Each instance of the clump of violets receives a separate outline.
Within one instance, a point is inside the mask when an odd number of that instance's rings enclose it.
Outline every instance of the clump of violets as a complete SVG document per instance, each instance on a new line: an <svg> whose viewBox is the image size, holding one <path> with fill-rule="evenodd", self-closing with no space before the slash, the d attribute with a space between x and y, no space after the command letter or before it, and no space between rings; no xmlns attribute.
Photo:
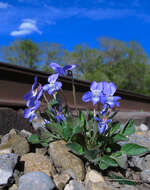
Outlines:
<svg viewBox="0 0 150 190"><path fill-rule="evenodd" d="M75 69L78 65L67 65L62 67L55 63L51 63L50 67L56 72L48 77L48 83L44 85L39 84L37 77L34 78L34 82L31 89L24 97L27 107L24 112L24 117L33 123L40 115L41 127L44 127L44 131L42 135L34 134L28 138L29 142L34 144L38 143L45 147L49 146L49 143L58 140L65 140L70 151L96 165L101 169L104 170L110 167L120 167L126 169L127 167L127 156L133 156L147 153L148 149L142 146L128 142L128 137L134 133L135 133L134 120L129 120L122 128L120 123L113 123L113 116L114 118L113 108L120 105L118 101L122 98L115 96L116 89L117 89L114 83L105 81L99 82L93 81L90 86L90 90L82 95L82 101L86 103L91 102L93 106L93 111L87 111L86 115L82 111L78 111L78 116L74 117L70 114L67 104L63 108L58 92L62 88L62 84L59 80L59 76L66 76L68 71ZM45 101L47 105L44 113L41 112L40 107L41 101ZM72 82L74 103L76 109L75 98L75 87L73 77L71 77ZM121 146L121 141L124 141ZM101 104L101 110L99 107ZM44 123L44 126L41 124Z"/></svg>
<svg viewBox="0 0 150 190"><path fill-rule="evenodd" d="M47 103L47 99L45 94L46 92L55 99L56 99L57 92L61 89L62 85L62 83L58 81L57 81L59 76L63 76L67 75L67 71L74 69L78 65L67 65L63 67L62 67L55 63L51 63L50 66L56 73L49 76L48 79L48 84L45 84L43 87L42 85L38 83L38 78L36 77L34 78L34 82L32 86L32 88L24 97L25 102L26 100L26 106L29 107L25 109L24 113L24 117L28 119L30 123L31 122L32 122L34 118L37 118L37 116L36 112L38 112L40 107L40 101L43 96L45 100ZM65 118L63 114L62 113L62 109L60 105L58 109L51 107L51 111L56 117L55 116L56 121L60 122L65 120ZM50 122L43 118L43 120L45 123Z"/></svg>
<svg viewBox="0 0 150 190"><path fill-rule="evenodd" d="M38 80L36 76L34 79L34 84L33 82L32 88L24 97L25 102L26 100L26 106L29 107L25 109L24 113L24 117L29 119L30 122L32 122L32 120L36 117L36 113L35 113L38 109L40 106L40 99L42 95L43 91L43 89L41 85L39 85L37 80Z"/></svg>
<svg viewBox="0 0 150 190"><path fill-rule="evenodd" d="M115 107L113 106L119 106L119 102L116 102L121 99L119 96L113 96L117 89L114 83L110 82L110 83L104 81L98 83L94 81L91 83L90 89L91 90L87 92L82 96L82 100L85 102L89 102L90 100L93 104L94 107L97 103L101 103L103 105L103 109L97 114L95 116L95 111L94 113L94 117L95 121L97 121L98 126L98 130L100 134L103 134L108 128L108 122L109 124L112 120L108 118L111 112L111 109Z"/></svg>

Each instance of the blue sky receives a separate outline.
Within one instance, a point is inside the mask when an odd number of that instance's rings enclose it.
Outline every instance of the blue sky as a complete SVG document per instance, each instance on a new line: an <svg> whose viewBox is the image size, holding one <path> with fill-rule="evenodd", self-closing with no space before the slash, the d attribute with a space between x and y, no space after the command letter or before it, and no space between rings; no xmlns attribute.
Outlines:
<svg viewBox="0 0 150 190"><path fill-rule="evenodd" d="M0 45L6 45L16 39L22 39L27 38L37 42L41 42L46 41L59 43L64 45L64 47L70 50L77 44L82 43L86 43L92 47L98 47L97 39L101 37L106 37L118 39L127 42L133 40L137 41L142 45L146 52L150 55L150 0L73 0L10 0L0 0Z"/></svg>

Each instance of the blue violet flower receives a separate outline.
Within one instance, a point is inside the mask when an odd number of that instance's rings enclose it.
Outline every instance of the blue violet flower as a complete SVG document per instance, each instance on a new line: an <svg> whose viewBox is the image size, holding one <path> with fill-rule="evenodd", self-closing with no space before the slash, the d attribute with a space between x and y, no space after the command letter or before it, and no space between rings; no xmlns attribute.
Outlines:
<svg viewBox="0 0 150 190"><path fill-rule="evenodd" d="M55 63L51 63L50 66L55 72L61 76L65 76L66 75L68 70L72 70L72 69L76 68L77 65L71 64L72 65L67 65L63 67L62 67L59 65Z"/></svg>
<svg viewBox="0 0 150 190"><path fill-rule="evenodd" d="M95 81L93 81L90 87L90 90L92 90L87 92L82 96L82 100L85 102L89 102L90 100L93 104L94 105L101 100L102 92L102 83L98 83Z"/></svg>
<svg viewBox="0 0 150 190"><path fill-rule="evenodd" d="M48 80L49 84L47 84L43 86L43 90L48 91L48 94L51 95L52 95L62 87L62 83L60 82L56 82L56 80L57 80L59 75L58 74L54 74L50 76L49 75Z"/></svg>

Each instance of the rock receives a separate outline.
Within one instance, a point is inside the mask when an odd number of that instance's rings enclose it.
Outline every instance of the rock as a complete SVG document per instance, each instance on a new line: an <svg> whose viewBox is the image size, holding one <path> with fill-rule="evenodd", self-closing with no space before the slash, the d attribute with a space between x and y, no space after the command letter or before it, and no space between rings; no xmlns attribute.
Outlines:
<svg viewBox="0 0 150 190"><path fill-rule="evenodd" d="M90 182L85 186L87 190L117 190L113 188L111 184L111 186L106 184L107 183L94 183Z"/></svg>
<svg viewBox="0 0 150 190"><path fill-rule="evenodd" d="M67 147L65 145L67 144L63 141L56 141L49 144L49 149L48 151L53 162L56 168L57 168L62 172L63 170L72 169L72 170L75 175L78 181L83 180L85 172L84 164L83 164L82 160L70 152L69 151Z"/></svg>
<svg viewBox="0 0 150 190"><path fill-rule="evenodd" d="M150 155L149 154L144 157L134 156L133 155L130 161L129 159L129 163L131 167L136 167L142 170L149 169L150 169Z"/></svg>
<svg viewBox="0 0 150 190"><path fill-rule="evenodd" d="M19 134L14 130L11 130L10 133L9 133L2 138L2 144L0 146L0 151L6 151L7 148L7 150L10 149L15 153L21 156L22 155L29 152L29 144L25 137L24 137Z"/></svg>
<svg viewBox="0 0 150 190"><path fill-rule="evenodd" d="M14 184L7 190L17 190L17 186L18 185Z"/></svg>
<svg viewBox="0 0 150 190"><path fill-rule="evenodd" d="M132 167L136 167L142 170L144 169L143 163L144 159L144 157L134 156L133 155L129 161L128 161L130 166Z"/></svg>
<svg viewBox="0 0 150 190"><path fill-rule="evenodd" d="M143 131L136 131L135 134L142 137L146 137L147 135L148 130L147 132Z"/></svg>
<svg viewBox="0 0 150 190"><path fill-rule="evenodd" d="M91 170L87 172L85 180L85 186L87 190L106 190L104 189L108 190L106 189L112 190L113 188L107 185L104 180L103 176L101 174L94 170Z"/></svg>
<svg viewBox="0 0 150 190"><path fill-rule="evenodd" d="M18 190L53 190L55 187L55 185L51 178L46 174L42 172L30 172L20 177L19 182L19 186Z"/></svg>
<svg viewBox="0 0 150 190"><path fill-rule="evenodd" d="M23 129L23 130L20 131L20 134L26 138L30 137L32 134L32 133Z"/></svg>
<svg viewBox="0 0 150 190"><path fill-rule="evenodd" d="M104 182L104 179L102 175L96 171L94 170L89 171L86 175L85 182L85 184L88 184L89 180L90 181L93 183L99 183Z"/></svg>
<svg viewBox="0 0 150 190"><path fill-rule="evenodd" d="M47 152L47 148L36 148L36 150L35 150L37 154L45 155Z"/></svg>
<svg viewBox="0 0 150 190"><path fill-rule="evenodd" d="M38 115L32 120L32 124L33 128L37 131L39 129L44 131L48 131L47 130L45 126L45 123L43 119L40 114L36 114Z"/></svg>
<svg viewBox="0 0 150 190"><path fill-rule="evenodd" d="M63 172L62 174L58 175L58 174L54 176L54 181L56 185L56 186L59 190L63 190L65 186L71 178L71 174L70 176L67 172Z"/></svg>
<svg viewBox="0 0 150 190"><path fill-rule="evenodd" d="M35 171L40 171L45 173L50 176L52 176L56 173L54 168L50 160L51 159L49 159L45 156L40 154L34 153L30 153L23 155L20 160L22 162L24 162L24 171L25 173Z"/></svg>
<svg viewBox="0 0 150 190"><path fill-rule="evenodd" d="M143 165L143 169L150 169L150 155L146 155L143 160L142 165Z"/></svg>
<svg viewBox="0 0 150 190"><path fill-rule="evenodd" d="M142 123L139 127L140 130L144 132L148 131L149 130L148 126Z"/></svg>
<svg viewBox="0 0 150 190"><path fill-rule="evenodd" d="M76 181L76 180L72 180L69 182L70 183L66 185L64 189L65 190L86 190L86 189L82 183Z"/></svg>
<svg viewBox="0 0 150 190"><path fill-rule="evenodd" d="M12 149L10 148L5 148L1 150L0 149L0 154L8 154L12 153Z"/></svg>
<svg viewBox="0 0 150 190"><path fill-rule="evenodd" d="M8 132L10 133L5 134L1 139L1 144L3 144L9 140L9 137L17 134L17 131L14 129L12 129Z"/></svg>
<svg viewBox="0 0 150 190"><path fill-rule="evenodd" d="M72 170L73 169L68 169L63 172L67 173L70 177L71 176L72 179L76 179L76 177Z"/></svg>
<svg viewBox="0 0 150 190"><path fill-rule="evenodd" d="M144 121L144 124L146 124L150 130L150 116L147 116Z"/></svg>
<svg viewBox="0 0 150 190"><path fill-rule="evenodd" d="M0 185L7 185L7 184L9 180L13 175L13 170L16 164L18 159L18 155L11 153L13 154L1 154L0 157Z"/></svg>
<svg viewBox="0 0 150 190"><path fill-rule="evenodd" d="M147 183L150 183L150 170L149 169L145 169L147 170L142 171L140 175L142 180Z"/></svg>
<svg viewBox="0 0 150 190"><path fill-rule="evenodd" d="M134 186L128 185L123 186L125 187L120 188L120 190L136 190L138 189Z"/></svg>

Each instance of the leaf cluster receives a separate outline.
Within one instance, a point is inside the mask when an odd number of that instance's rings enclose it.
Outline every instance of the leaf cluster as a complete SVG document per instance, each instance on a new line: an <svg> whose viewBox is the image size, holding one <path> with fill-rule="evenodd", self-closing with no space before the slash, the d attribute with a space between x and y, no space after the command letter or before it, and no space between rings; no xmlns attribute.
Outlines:
<svg viewBox="0 0 150 190"><path fill-rule="evenodd" d="M56 122L56 117L50 110L60 104L55 98L49 102L47 113L50 121L51 122L46 124L46 131L39 136L37 135L33 135L27 140L34 144L38 143L44 146L48 146L49 143L56 140L63 140L67 142L66 146L75 154L87 160L95 165L99 166L100 169L104 170L110 167L121 167L125 169L127 165L127 156L133 156L145 154L149 150L141 145L135 144L129 142L129 136L135 133L135 128L134 121L130 120L122 127L119 122L115 123L109 123L108 128L101 136L98 132L97 125L96 121L94 119L93 112L89 111L88 110L88 114L84 114L81 110L78 117L72 117L69 113L67 107L64 107L63 111L62 111L65 116L66 120L59 122L61 123Z"/></svg>

